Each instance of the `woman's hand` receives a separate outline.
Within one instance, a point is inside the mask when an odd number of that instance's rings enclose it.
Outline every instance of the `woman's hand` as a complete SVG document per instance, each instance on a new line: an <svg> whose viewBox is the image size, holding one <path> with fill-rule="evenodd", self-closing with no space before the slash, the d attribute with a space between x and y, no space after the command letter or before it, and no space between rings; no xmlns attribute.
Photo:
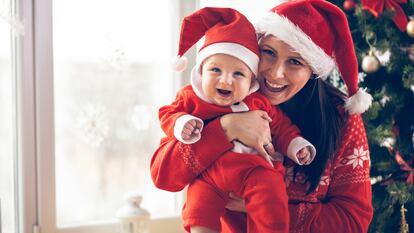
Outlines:
<svg viewBox="0 0 414 233"><path fill-rule="evenodd" d="M275 153L275 149L272 143L272 141L269 124L272 120L265 111L260 110L251 111L240 113L233 113L222 116L220 122L223 129L229 141L237 140L248 146L257 150L266 160L270 162L269 156L273 156Z"/></svg>
<svg viewBox="0 0 414 233"><path fill-rule="evenodd" d="M226 206L226 208L232 211L245 212L247 212L246 209L245 203L243 199L237 196L233 193L229 193L229 200Z"/></svg>

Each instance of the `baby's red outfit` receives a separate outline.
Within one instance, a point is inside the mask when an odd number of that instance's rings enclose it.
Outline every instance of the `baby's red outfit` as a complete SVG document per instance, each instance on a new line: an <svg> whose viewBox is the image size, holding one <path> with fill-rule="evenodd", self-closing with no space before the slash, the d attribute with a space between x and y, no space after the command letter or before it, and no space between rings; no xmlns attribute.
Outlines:
<svg viewBox="0 0 414 233"><path fill-rule="evenodd" d="M233 192L244 199L249 217L247 224L248 232L272 233L283 232L288 232L289 226L288 198L284 186L284 168L280 162L276 162L273 168L260 156L251 152L240 154L240 143L236 144L236 148L223 154L189 186L186 204L183 209L184 228L189 232L191 226L202 226L221 231L220 218L224 213L229 192ZM204 101L194 92L193 87L189 85L182 89L177 95L176 99L172 104L160 108L159 114L161 126L169 137L176 137L174 130L177 120L184 117L188 114L203 119L204 123L228 113L240 111L265 110L273 120L270 124L273 140L278 151L286 155L294 144L301 149L306 141L300 137L300 132L280 110L272 105L265 96L256 92L251 94L238 104L227 107L218 106ZM198 165L188 157L186 163L192 165L196 171ZM247 151L245 145L241 152ZM274 187L280 184L281 189Z"/></svg>

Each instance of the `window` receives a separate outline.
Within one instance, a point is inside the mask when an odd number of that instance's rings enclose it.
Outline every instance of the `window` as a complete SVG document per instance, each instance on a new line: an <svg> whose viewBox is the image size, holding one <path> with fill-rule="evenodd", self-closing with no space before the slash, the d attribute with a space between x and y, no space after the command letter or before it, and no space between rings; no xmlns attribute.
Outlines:
<svg viewBox="0 0 414 233"><path fill-rule="evenodd" d="M150 211L152 219L150 226L151 233L167 232L172 233L183 232L180 218L182 195L158 190L152 184L149 171L149 162L162 134L158 124L157 111L159 107L172 101L176 91L189 81L189 69L181 77L171 71L170 60L175 55L178 42L181 19L201 5L214 4L225 6L229 1L142 1L126 0L88 1L40 0L34 1L0 0L0 187L1 233L33 232L33 226L40 225L42 232L69 233L118 233L116 211L123 205L123 196L130 191L139 191L143 196L143 207ZM250 1L242 0L227 5L246 13ZM262 12L271 7L255 2L255 12ZM186 54L192 64L195 59L193 54Z"/></svg>
<svg viewBox="0 0 414 233"><path fill-rule="evenodd" d="M11 9L10 2L6 2L0 1L0 114L1 118L0 125L0 228L0 232L9 233L15 232L17 228L16 217L16 183L16 159L14 147L15 145L14 122L13 118L15 111L13 103L14 103L13 75L12 72L13 68L12 63L12 49L13 29L17 29Z"/></svg>
<svg viewBox="0 0 414 233"><path fill-rule="evenodd" d="M171 100L174 95L173 83L174 79L169 63L172 56L172 28L169 22L172 17L171 2L148 1L114 0L105 1L93 0L87 1L77 0L71 1L53 0L53 40L55 145L57 221L58 227L78 224L82 225L114 219L116 211L123 205L123 196L130 191L138 190L143 196L143 207L150 211L153 218L166 217L180 214L180 208L176 204L177 195L157 190L151 182L149 168L150 159L162 136L158 121L158 108ZM148 20L156 16L158 20Z"/></svg>
<svg viewBox="0 0 414 233"><path fill-rule="evenodd" d="M277 5L277 3L282 1L284 0L280 0L270 1L262 0L254 1L254 3L251 2L253 1L245 0L232 1L220 0L200 0L200 8L203 7L230 7L236 9L242 13L245 14L248 19L253 23L258 19L266 12ZM254 4L254 7L251 6Z"/></svg>

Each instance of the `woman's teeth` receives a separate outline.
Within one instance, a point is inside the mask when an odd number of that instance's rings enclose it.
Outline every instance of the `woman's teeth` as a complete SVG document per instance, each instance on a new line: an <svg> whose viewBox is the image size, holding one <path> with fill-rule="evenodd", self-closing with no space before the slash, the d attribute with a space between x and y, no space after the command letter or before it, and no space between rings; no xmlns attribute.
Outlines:
<svg viewBox="0 0 414 233"><path fill-rule="evenodd" d="M266 80L266 85L268 88L269 89L272 91L280 91L284 89L284 88L288 86L286 85L278 84L270 83L270 82Z"/></svg>

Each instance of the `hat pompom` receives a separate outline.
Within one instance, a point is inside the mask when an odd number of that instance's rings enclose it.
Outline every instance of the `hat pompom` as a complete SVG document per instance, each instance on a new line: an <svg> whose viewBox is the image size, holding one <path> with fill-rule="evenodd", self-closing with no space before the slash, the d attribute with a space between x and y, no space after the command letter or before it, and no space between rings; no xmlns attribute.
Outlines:
<svg viewBox="0 0 414 233"><path fill-rule="evenodd" d="M360 88L357 92L346 100L345 104L345 108L349 113L350 114L359 113L357 114L362 113L366 111L371 105L373 99L371 95L364 90Z"/></svg>
<svg viewBox="0 0 414 233"><path fill-rule="evenodd" d="M188 63L188 59L186 57L182 56L177 56L176 58L175 56L172 62L172 66L175 71L179 72L183 72L186 68Z"/></svg>

